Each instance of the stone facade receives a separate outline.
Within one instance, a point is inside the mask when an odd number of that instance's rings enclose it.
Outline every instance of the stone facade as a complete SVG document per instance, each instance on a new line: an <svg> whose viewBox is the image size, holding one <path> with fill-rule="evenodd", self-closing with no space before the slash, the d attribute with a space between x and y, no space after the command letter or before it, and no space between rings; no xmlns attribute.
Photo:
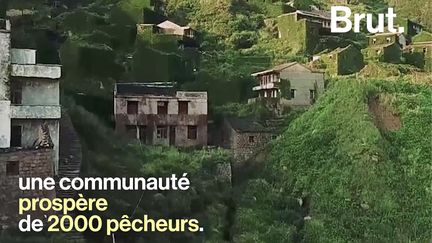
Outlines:
<svg viewBox="0 0 432 243"><path fill-rule="evenodd" d="M359 72L364 66L364 60L363 55L360 50L352 45L349 45L343 48L337 48L330 52L325 52L314 56L314 60L312 62L312 66L316 68L321 70L325 70L328 74L332 76L339 75L347 75Z"/></svg>
<svg viewBox="0 0 432 243"><path fill-rule="evenodd" d="M17 148L30 149L36 146L41 134L42 127L48 126L47 131L54 145L53 151L53 167L57 172L59 153L59 120L61 116L59 80L61 76L61 67L57 65L36 64L36 50L24 49L14 49L11 47L10 32L10 28L2 28L0 32L0 119L0 148L6 149L12 147Z"/></svg>
<svg viewBox="0 0 432 243"><path fill-rule="evenodd" d="M17 227L17 223L20 218L18 215L18 199L30 197L35 198L40 198L44 197L51 198L55 197L55 191L23 191L19 189L18 178L35 177L39 177L44 178L49 177L53 177L54 173L53 168L53 153L51 149L41 149L39 150L1 150L0 155L0 230ZM37 217L43 216L37 212L32 216Z"/></svg>
<svg viewBox="0 0 432 243"><path fill-rule="evenodd" d="M242 162L250 158L255 154L261 150L269 141L276 136L275 132L270 129L259 122L253 119L247 118L225 118L222 133L223 133L222 146L226 148L231 150L235 161L238 162Z"/></svg>
<svg viewBox="0 0 432 243"><path fill-rule="evenodd" d="M114 111L116 122L116 132L127 135L132 138L137 139L146 144L150 144L171 145L181 147L203 146L207 145L207 92L187 92L175 90L172 85L150 84L137 83L123 84L117 84L114 96L115 104Z"/></svg>

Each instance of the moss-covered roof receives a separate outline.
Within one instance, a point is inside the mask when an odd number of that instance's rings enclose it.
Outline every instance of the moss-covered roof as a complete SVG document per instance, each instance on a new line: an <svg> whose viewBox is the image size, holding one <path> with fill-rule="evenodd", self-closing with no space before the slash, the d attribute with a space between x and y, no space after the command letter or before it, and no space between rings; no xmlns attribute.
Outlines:
<svg viewBox="0 0 432 243"><path fill-rule="evenodd" d="M432 33L426 32L428 31L423 31L417 35L412 38L414 39L412 39L414 43L423 42L427 42L432 41Z"/></svg>

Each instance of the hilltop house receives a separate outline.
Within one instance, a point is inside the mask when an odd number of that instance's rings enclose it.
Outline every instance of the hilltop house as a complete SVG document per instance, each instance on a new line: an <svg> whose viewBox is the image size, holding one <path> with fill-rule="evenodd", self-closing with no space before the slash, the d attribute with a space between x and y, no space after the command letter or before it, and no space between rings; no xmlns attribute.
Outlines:
<svg viewBox="0 0 432 243"><path fill-rule="evenodd" d="M325 70L331 75L346 75L355 73L360 71L364 66L363 55L359 49L352 45L349 45L343 48L337 48L334 50L329 52L325 52L317 55L313 57L312 65L316 68Z"/></svg>
<svg viewBox="0 0 432 243"><path fill-rule="evenodd" d="M321 72L315 71L297 62L292 62L279 65L267 70L266 70L251 74L259 80L259 85L252 88L258 95L258 99L275 99L281 107L302 108L307 107L313 104L319 95L321 95L324 91L324 74Z"/></svg>
<svg viewBox="0 0 432 243"><path fill-rule="evenodd" d="M414 37L412 43L404 49L404 55L406 62L422 69L429 72L432 72L432 34L424 31Z"/></svg>
<svg viewBox="0 0 432 243"><path fill-rule="evenodd" d="M190 27L188 26L181 26L175 23L168 20L167 20L157 24L137 24L137 33L143 33L151 29L151 33L156 34L171 35L180 37L193 39L196 35L196 31Z"/></svg>
<svg viewBox="0 0 432 243"><path fill-rule="evenodd" d="M277 17L278 37L289 41L296 44L298 51L313 52L313 51L319 42L320 35L326 35L330 34L330 25L331 21L330 14L324 11L316 10L309 11L297 10L297 11L289 13L284 14Z"/></svg>
<svg viewBox="0 0 432 243"><path fill-rule="evenodd" d="M117 83L114 92L114 110L116 125L116 131L131 138L140 140L143 144L154 144L171 145L180 147L201 146L207 145L207 92L199 92L179 91L175 89L173 83Z"/></svg>
<svg viewBox="0 0 432 243"><path fill-rule="evenodd" d="M0 230L16 226L19 219L17 213L18 197L55 198L55 191L20 191L18 184L18 177L53 177L57 173L59 157L59 120L61 116L61 111L59 93L59 79L61 75L61 67L57 65L36 64L36 50L24 49L15 49L11 47L10 25L8 21L0 21L0 70L0 195ZM44 215L36 211L32 218Z"/></svg>
<svg viewBox="0 0 432 243"><path fill-rule="evenodd" d="M232 151L234 159L239 162L249 159L252 155L256 153L268 143L271 139L276 137L276 131L270 126L262 122L252 118L247 118L229 117L224 119L224 122L222 132L222 146Z"/></svg>

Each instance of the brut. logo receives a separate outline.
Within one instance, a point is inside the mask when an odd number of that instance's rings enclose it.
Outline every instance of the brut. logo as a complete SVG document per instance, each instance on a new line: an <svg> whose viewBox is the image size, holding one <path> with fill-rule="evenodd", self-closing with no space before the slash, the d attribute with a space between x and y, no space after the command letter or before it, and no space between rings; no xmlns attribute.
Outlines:
<svg viewBox="0 0 432 243"><path fill-rule="evenodd" d="M350 8L343 6L331 6L331 33L346 33L352 30L356 33L360 33L360 23L362 19L366 19L366 27L368 32L373 33L382 33L387 31L393 33L404 33L404 27L399 27L397 30L394 25L394 20L396 16L394 12L393 8L389 8L387 13L385 15L384 13L378 14L378 23L373 27L373 15L369 13L367 14L354 14L353 22L349 19L352 13ZM385 31L385 18L387 18L388 29Z"/></svg>

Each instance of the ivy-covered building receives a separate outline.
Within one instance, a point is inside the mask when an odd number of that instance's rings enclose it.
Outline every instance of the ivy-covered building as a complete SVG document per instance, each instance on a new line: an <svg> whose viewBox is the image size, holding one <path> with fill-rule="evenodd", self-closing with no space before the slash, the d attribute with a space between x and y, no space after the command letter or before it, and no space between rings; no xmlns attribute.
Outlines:
<svg viewBox="0 0 432 243"><path fill-rule="evenodd" d="M362 50L365 60L380 62L395 63L400 63L401 60L402 50L399 44L395 42L391 43L383 44L372 45L367 48Z"/></svg>
<svg viewBox="0 0 432 243"><path fill-rule="evenodd" d="M284 14L277 17L278 34L279 38L288 40L293 43L293 47L299 52L303 52L312 53L317 45L319 40L320 35L330 34L330 23L331 21L329 13L322 11L314 10L316 11L306 11L298 10L291 13Z"/></svg>
<svg viewBox="0 0 432 243"><path fill-rule="evenodd" d="M314 57L312 64L314 68L325 70L328 74L333 75L346 75L355 73L360 71L364 66L364 60L363 55L360 50L356 47L352 45L349 45L343 48L338 48L332 51L323 53Z"/></svg>
<svg viewBox="0 0 432 243"><path fill-rule="evenodd" d="M393 43L397 43L403 48L407 43L406 44L406 39L404 35L400 33L393 33L387 32L385 33L381 33L368 36L368 46L370 47L383 45Z"/></svg>
<svg viewBox="0 0 432 243"><path fill-rule="evenodd" d="M404 34L410 37L414 36L418 34L423 31L423 27L422 25L411 20L406 18L396 18L395 22L397 26L404 27L405 31Z"/></svg>
<svg viewBox="0 0 432 243"><path fill-rule="evenodd" d="M259 85L252 89L257 93L258 99L265 100L276 100L278 105L281 107L304 108L313 104L319 95L320 96L324 91L324 72L315 71L302 64L295 62L290 62L273 67L273 68L252 74L252 76L259 80Z"/></svg>
<svg viewBox="0 0 432 243"><path fill-rule="evenodd" d="M406 63L411 64L428 72L432 72L432 34L424 31L414 37L412 44L404 48L403 55L405 59Z"/></svg>

